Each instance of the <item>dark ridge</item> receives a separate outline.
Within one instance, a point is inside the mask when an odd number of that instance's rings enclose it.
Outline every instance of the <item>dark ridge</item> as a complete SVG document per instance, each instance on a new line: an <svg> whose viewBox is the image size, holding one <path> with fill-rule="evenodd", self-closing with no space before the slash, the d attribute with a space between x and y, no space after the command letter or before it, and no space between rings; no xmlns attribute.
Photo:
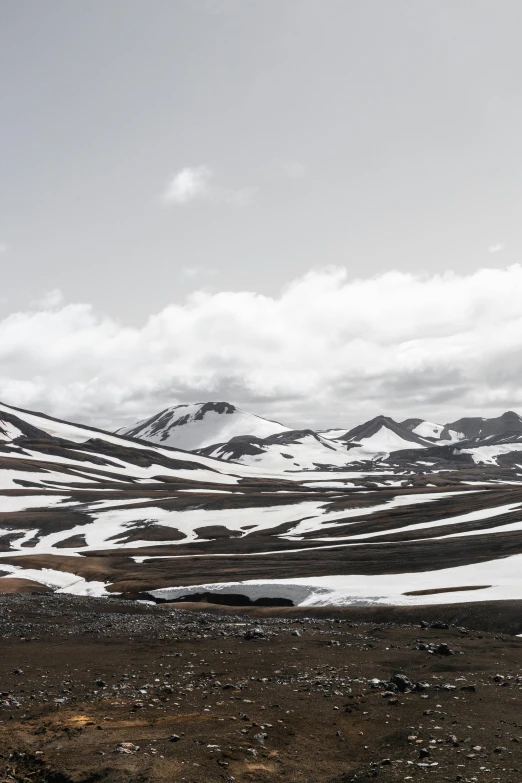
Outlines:
<svg viewBox="0 0 522 783"><path fill-rule="evenodd" d="M225 443L220 443L198 449L195 453L220 459L227 455L227 459L232 461L237 460L244 456L256 456L266 453L266 449L273 445L286 446L292 446L307 437L313 438L325 448L335 451L335 447L326 442L314 431L309 429L291 430L270 435L265 438L249 435L243 435L235 436ZM294 459L293 455L282 454L289 459ZM326 464L325 468L331 467Z"/></svg>
<svg viewBox="0 0 522 783"><path fill-rule="evenodd" d="M446 424L442 436L443 438L449 430L452 430L463 433L466 439L473 440L488 438L492 436L522 433L522 418L515 411L507 411L500 416L491 418L473 417L465 417L453 422Z"/></svg>
<svg viewBox="0 0 522 783"><path fill-rule="evenodd" d="M171 409L165 409L147 419L140 422L131 428L126 428L123 433L118 429L115 434L122 437L134 437L144 429L148 427L152 428L154 434L160 429L165 426L171 421Z"/></svg>
<svg viewBox="0 0 522 783"><path fill-rule="evenodd" d="M196 420L202 420L207 412L215 412L219 414L233 414L237 410L234 405L226 402L208 402L203 404L194 418Z"/></svg>
<svg viewBox="0 0 522 783"><path fill-rule="evenodd" d="M4 404L12 410L17 412L39 417L48 421L55 422L71 426L83 430L95 432L113 437L114 437L114 433L110 433L94 426L89 426L68 421L56 418L42 412L24 409L4 403L0 400L0 404ZM28 427L32 425L27 425L16 416L14 422L16 426L21 428L22 424ZM33 428L44 437L48 439L53 439L53 437L47 433ZM5 412L0 412L0 417L7 417L12 415ZM117 436L126 439L124 435L119 435Z"/></svg>
<svg viewBox="0 0 522 783"><path fill-rule="evenodd" d="M54 440L54 437L43 431L29 424L16 416L6 412L0 411L0 432L6 434L6 430L3 429L1 425L4 422L10 423L20 430L23 435L27 438L31 438L41 440ZM14 439L14 442L18 442L21 438L19 437Z"/></svg>
<svg viewBox="0 0 522 783"><path fill-rule="evenodd" d="M424 420L420 418L409 418L399 423L401 427L405 427L407 429L411 431L424 422Z"/></svg>
<svg viewBox="0 0 522 783"><path fill-rule="evenodd" d="M78 535L71 536L58 542L55 544L56 548L80 548L88 545L87 544L84 534L76 534Z"/></svg>
<svg viewBox="0 0 522 783"><path fill-rule="evenodd" d="M122 450L129 462L130 449L136 444L154 450L154 445L149 441L130 435L128 431L126 434L110 432L94 426L89 426L56 418L38 411L32 411L5 404L11 410L30 415L39 417L45 420L74 427L87 433L93 433L118 438L129 443L129 451L124 444L115 444L102 438L91 438L83 442L77 442L55 437L26 423L15 415L0 411L0 419L11 417L12 422L21 430L30 427L34 434L26 437L33 437L38 440L50 442L54 444L59 443L71 449L88 449L88 444L95 445L102 444L105 450L111 447ZM162 445L162 448L174 452L181 452L191 455L190 451L181 448ZM157 456L155 454L155 461L159 463ZM25 443L21 438L18 443ZM133 449L132 454L137 450Z"/></svg>
<svg viewBox="0 0 522 783"><path fill-rule="evenodd" d="M355 427L337 440L344 442L359 441L362 439L370 437L376 433L384 426L391 430L405 440L420 444L425 445L427 441L415 435L408 429L387 416L380 415L368 421Z"/></svg>
<svg viewBox="0 0 522 783"><path fill-rule="evenodd" d="M175 528L164 526L160 524L146 523L142 527L121 532L110 537L106 540L122 544L145 540L153 542L160 541L180 541L186 538L186 535Z"/></svg>
<svg viewBox="0 0 522 783"><path fill-rule="evenodd" d="M424 589L404 592L404 595L411 596L415 596L430 595L453 592L470 591L491 588L491 585L476 585L474 586L459 586L444 588L440 588Z"/></svg>
<svg viewBox="0 0 522 783"><path fill-rule="evenodd" d="M262 447L266 440L254 436L244 435L235 436L225 443L214 444L199 449L195 452L201 455L221 459L225 454L230 456L230 460L235 460L240 458L245 455L254 456L265 453Z"/></svg>
<svg viewBox="0 0 522 783"><path fill-rule="evenodd" d="M191 452L179 450L172 450L173 456L168 457L156 451L154 445L146 441L138 441L148 448L142 449L137 449L101 439L93 438L81 443L72 442L58 438L49 438L45 441L40 440L24 439L23 445L30 449L60 457L71 457L71 453L76 456L75 452L81 452L80 461L107 467L117 464L109 462L112 457L136 466L147 467L154 465L175 469L192 470L196 471L201 469L201 465L191 460ZM190 459L179 459L176 454L180 452ZM211 466L205 466L207 470L216 471Z"/></svg>
<svg viewBox="0 0 522 783"><path fill-rule="evenodd" d="M318 434L314 431L310 429L303 429L301 430L291 430L284 432L271 435L264 439L264 442L271 445L290 445L298 442L307 437L312 437L327 448L334 448L329 445L324 443Z"/></svg>
<svg viewBox="0 0 522 783"><path fill-rule="evenodd" d="M203 527L195 528L194 531L199 538L213 540L235 538L240 538L244 534L239 530L230 530L223 525L216 524Z"/></svg>
<svg viewBox="0 0 522 783"><path fill-rule="evenodd" d="M393 452L393 459L400 461L410 461L415 462L420 458L424 461L432 461L436 462L443 461L462 463L472 465L474 462L471 454L461 453L460 449L461 445L466 445L461 441L458 446L456 444L427 446L421 453L421 458L418 449L404 449Z"/></svg>

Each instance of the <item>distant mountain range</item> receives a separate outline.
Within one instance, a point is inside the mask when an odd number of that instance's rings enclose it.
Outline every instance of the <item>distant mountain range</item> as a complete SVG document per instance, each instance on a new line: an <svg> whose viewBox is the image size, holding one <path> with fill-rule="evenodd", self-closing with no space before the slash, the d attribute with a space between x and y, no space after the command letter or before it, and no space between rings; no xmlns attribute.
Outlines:
<svg viewBox="0 0 522 783"><path fill-rule="evenodd" d="M216 459L244 464L281 472L321 469L338 469L360 463L389 461L392 457L416 461L412 450L419 450L417 459L460 460L498 464L498 458L522 449L522 417L511 410L495 418L467 417L444 425L413 417L400 422L381 415L351 429L339 428L317 431L309 429L295 430L244 411L227 402L206 402L171 407L131 427L119 430L118 434L142 439L155 443L188 450Z"/></svg>
<svg viewBox="0 0 522 783"><path fill-rule="evenodd" d="M0 404L0 591L46 589L88 595L121 595L129 599L182 600L197 596L209 600L226 594L225 601L289 602L302 605L362 603L366 604L488 600L522 597L522 418L510 411L497 418L467 418L443 425L412 418L400 423L382 415L351 429L293 430L223 403L209 402L172 408L117 434Z"/></svg>

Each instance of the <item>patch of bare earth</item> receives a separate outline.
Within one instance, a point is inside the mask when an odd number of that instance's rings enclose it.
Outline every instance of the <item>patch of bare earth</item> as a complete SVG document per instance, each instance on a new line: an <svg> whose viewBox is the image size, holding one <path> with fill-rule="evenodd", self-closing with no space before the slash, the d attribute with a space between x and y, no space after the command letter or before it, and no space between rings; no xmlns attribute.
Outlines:
<svg viewBox="0 0 522 783"><path fill-rule="evenodd" d="M148 606L118 599L91 599L60 595L19 595L0 596L0 781L12 783L131 783L212 783L219 781L337 783L377 778L387 781L497 781L519 783L522 778L522 671L520 665L522 640L493 630L499 622L514 629L522 614L519 602L504 602L500 605L297 609L237 608ZM392 682L397 673L407 677L401 688Z"/></svg>

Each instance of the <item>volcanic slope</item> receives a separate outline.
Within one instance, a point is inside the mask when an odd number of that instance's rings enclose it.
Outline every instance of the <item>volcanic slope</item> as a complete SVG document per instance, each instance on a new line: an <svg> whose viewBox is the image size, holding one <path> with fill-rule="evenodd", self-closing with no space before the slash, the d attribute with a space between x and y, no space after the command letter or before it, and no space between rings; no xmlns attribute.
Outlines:
<svg viewBox="0 0 522 783"><path fill-rule="evenodd" d="M433 441L420 437L388 417L380 416L351 430L336 430L317 432L309 429L303 430L290 430L261 439L250 436L239 436L231 439L227 442L213 445L203 449L197 449L199 453L219 459L239 462L248 465L257 465L266 469L287 472L298 470L336 469L388 458L391 453L401 449L426 448L433 445Z"/></svg>
<svg viewBox="0 0 522 783"><path fill-rule="evenodd" d="M221 460L237 462L246 465L257 465L264 469L282 472L336 468L343 468L359 459L350 455L349 450L344 444L327 438L311 430L289 430L263 438L244 435L232 438L228 442L199 449L198 453Z"/></svg>
<svg viewBox="0 0 522 783"><path fill-rule="evenodd" d="M248 435L263 438L275 433L284 432L287 428L280 424L246 412L227 402L207 402L200 403L176 405L138 423L132 427L119 430L117 434L144 439L153 443L189 450L194 450L214 444L225 442L236 436Z"/></svg>
<svg viewBox="0 0 522 783"><path fill-rule="evenodd" d="M419 466L410 456L419 450L392 453L389 462L361 464L351 470L277 473L162 447L2 405L0 409L0 589L43 585L58 591L97 595L118 594L161 601L200 598L230 602L292 603L297 605L338 604L404 604L484 600L519 596L522 589L522 471L517 463L477 465L470 454L463 455L460 463L441 457Z"/></svg>
<svg viewBox="0 0 522 783"><path fill-rule="evenodd" d="M400 423L400 426L423 438L434 442L443 441L456 442L465 439L464 433L450 429L449 426L428 421L418 418L409 418Z"/></svg>
<svg viewBox="0 0 522 783"><path fill-rule="evenodd" d="M241 410L228 402L208 402L174 406L159 413L147 420L117 433L152 443L190 450L201 455L284 474L308 470L368 469L370 463L396 464L397 459L415 463L417 469L423 465L449 461L456 465L468 462L484 464L508 464L517 460L522 440L522 417L509 411L496 418L465 418L449 424L438 424L418 418L409 418L400 423L387 416L381 415L351 429L342 428L314 431L310 429L290 430L282 425Z"/></svg>
<svg viewBox="0 0 522 783"><path fill-rule="evenodd" d="M304 470L368 469L372 462L376 470L385 467L396 469L402 466L415 471L441 464L457 467L470 463L496 465L515 465L522 460L522 433L516 429L516 415L509 412L495 419L469 419L475 428L462 427L467 431L479 432L479 421L483 432L491 434L468 436L450 428L454 425L438 425L419 419L409 419L399 424L389 417L379 416L352 429L332 429L315 432L311 430L289 430L263 438L245 435L232 438L228 441L196 450L200 454L227 461L236 462L286 474Z"/></svg>
<svg viewBox="0 0 522 783"><path fill-rule="evenodd" d="M406 448L425 448L432 443L426 439L421 437L387 416L379 415L373 419L348 431L345 435L336 439L347 444L353 444L359 447L360 457L375 458L375 456L387 456L392 452Z"/></svg>
<svg viewBox="0 0 522 783"><path fill-rule="evenodd" d="M453 431L458 433L461 438L468 440L483 440L500 436L515 435L522 435L522 417L518 414L512 411L508 411L498 417L491 418L471 417L462 418L452 423L445 425L445 431Z"/></svg>

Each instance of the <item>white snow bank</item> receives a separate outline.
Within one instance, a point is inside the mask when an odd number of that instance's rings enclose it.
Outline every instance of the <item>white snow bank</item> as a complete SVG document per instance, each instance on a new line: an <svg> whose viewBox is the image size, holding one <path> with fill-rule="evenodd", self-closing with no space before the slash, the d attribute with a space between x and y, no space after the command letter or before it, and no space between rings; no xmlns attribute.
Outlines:
<svg viewBox="0 0 522 783"><path fill-rule="evenodd" d="M55 590L55 592L95 597L112 595L105 589L109 583L97 581L88 581L77 575L51 569L26 569L18 566L1 564L0 571L9 571L9 574L0 578L8 578L13 577L27 579L47 586Z"/></svg>
<svg viewBox="0 0 522 783"><path fill-rule="evenodd" d="M359 574L272 580L253 580L225 583L210 583L190 586L166 588L150 591L153 596L167 600L200 592L229 593L240 593L254 600L262 597L285 598L300 606L351 605L415 605L476 602L480 601L522 599L522 581L520 577L522 566L522 553L510 557L474 564L425 572L382 575L365 575ZM453 592L444 592L418 596L404 595L407 591L454 588ZM478 586L482 589L462 590L458 588Z"/></svg>
<svg viewBox="0 0 522 783"><path fill-rule="evenodd" d="M65 505L69 506L70 503L65 504L64 501L70 501L70 496L46 495L34 495L14 496L0 495L0 512L4 513L8 512L11 513L26 510L32 508L46 508L58 505L64 506Z"/></svg>

